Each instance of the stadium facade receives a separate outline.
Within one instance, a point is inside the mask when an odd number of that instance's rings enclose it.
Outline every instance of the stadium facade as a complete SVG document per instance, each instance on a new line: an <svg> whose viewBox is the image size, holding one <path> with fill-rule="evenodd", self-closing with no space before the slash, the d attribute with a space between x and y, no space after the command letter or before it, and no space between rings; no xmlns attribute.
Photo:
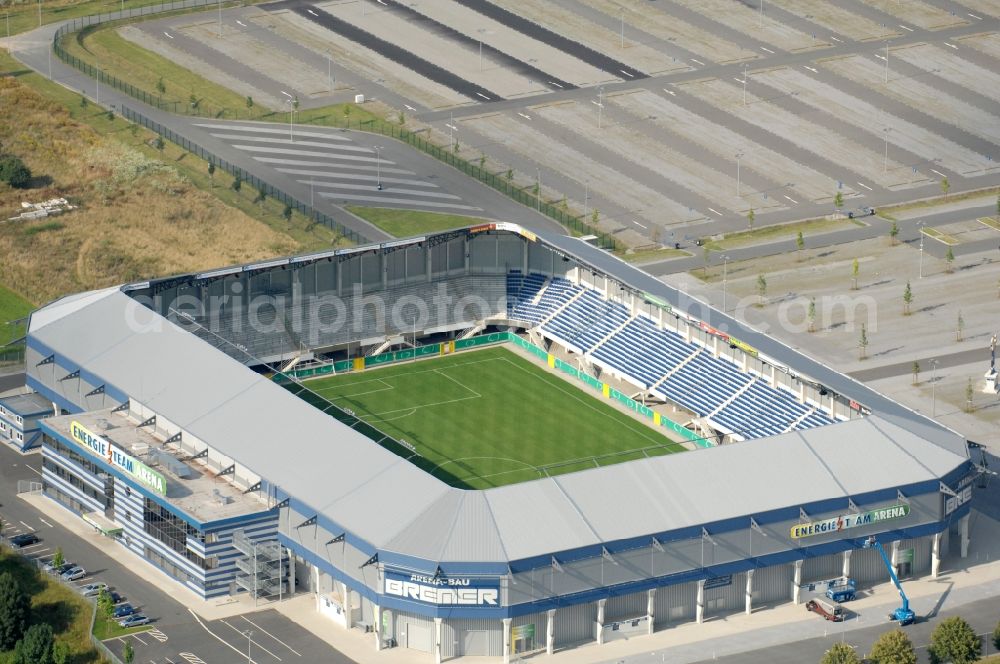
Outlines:
<svg viewBox="0 0 1000 664"><path fill-rule="evenodd" d="M862 584L887 578L878 554L859 545L872 534L887 545L901 574L937 574L943 556L966 554L973 467L965 439L800 353L701 304L579 239L537 235L512 224L490 224L435 235L162 279L65 297L32 314L27 341L28 385L55 405L61 415L43 422L44 492L206 598L244 591L276 597L292 589L316 593L317 609L342 626L370 629L375 649L393 645L429 652L436 660L465 655L498 656L610 640L765 604L799 601L808 584L847 575ZM674 403L688 412L693 452L649 458L479 491L454 488L381 445L342 412L324 413L273 380L264 364L286 368L341 351L354 369L364 367L363 352L427 338L453 340L484 329L515 333L579 362L581 372L634 386L637 400ZM661 356L652 344L658 333L694 351L647 378L641 374ZM764 401L721 417L755 390ZM561 289L566 291L543 312L537 308ZM599 351L616 343L633 344L614 354ZM700 383L679 382L683 371L694 372ZM573 307L589 312L590 321L571 317ZM787 418L774 425L771 408Z"/></svg>

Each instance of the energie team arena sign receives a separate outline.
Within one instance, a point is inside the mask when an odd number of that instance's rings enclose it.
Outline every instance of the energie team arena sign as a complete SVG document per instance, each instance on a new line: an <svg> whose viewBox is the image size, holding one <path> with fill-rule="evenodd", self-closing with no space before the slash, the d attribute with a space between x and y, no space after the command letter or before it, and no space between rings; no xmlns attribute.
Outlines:
<svg viewBox="0 0 1000 664"><path fill-rule="evenodd" d="M796 539L840 531L852 528L870 525L907 516L910 508L908 504L898 504L857 514L848 514L806 524L799 524L791 528L791 538Z"/></svg>
<svg viewBox="0 0 1000 664"><path fill-rule="evenodd" d="M109 463L117 467L151 488L161 495L166 495L166 480L162 474L150 468L138 460L117 449L106 440L90 431L77 422L71 421L71 436L75 441L91 450Z"/></svg>

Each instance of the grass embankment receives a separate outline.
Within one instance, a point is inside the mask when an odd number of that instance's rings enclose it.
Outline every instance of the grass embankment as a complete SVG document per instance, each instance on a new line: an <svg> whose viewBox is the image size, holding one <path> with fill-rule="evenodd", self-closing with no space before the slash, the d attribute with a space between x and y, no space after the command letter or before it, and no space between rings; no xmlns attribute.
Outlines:
<svg viewBox="0 0 1000 664"><path fill-rule="evenodd" d="M553 475L681 451L685 448L665 436L662 429L656 429L609 405L594 392L587 392L502 347L308 381L307 387L327 401L352 410L359 417L397 439L405 439L420 456L413 461L455 487L481 489L535 479L547 473Z"/></svg>
<svg viewBox="0 0 1000 664"><path fill-rule="evenodd" d="M10 322L26 317L33 309L33 305L28 301L16 293L0 285L0 352L10 341L20 338L24 332L24 324L15 325Z"/></svg>
<svg viewBox="0 0 1000 664"><path fill-rule="evenodd" d="M41 9L41 24L47 24L94 14L121 11L123 7L127 10L161 3L164 0L127 0L123 3L119 0L45 0L41 2L24 2L3 6L3 14L9 17L9 28L11 36L39 27L39 5ZM7 36L7 24L5 20L0 26L0 36Z"/></svg>
<svg viewBox="0 0 1000 664"><path fill-rule="evenodd" d="M53 628L57 642L64 642L70 649L70 662L81 664L98 661L98 655L90 643L89 634L92 605L71 589L44 575L24 559L4 548L0 550L0 573L10 572L30 594L32 607L29 624L47 623ZM12 660L12 653L0 653L0 663L6 664Z"/></svg>
<svg viewBox="0 0 1000 664"><path fill-rule="evenodd" d="M480 224L491 220L475 217L411 210L357 206L346 206L347 210L371 223L386 232L396 237L408 237Z"/></svg>
<svg viewBox="0 0 1000 664"><path fill-rule="evenodd" d="M232 177L217 171L211 183L206 162L168 143L161 152L155 149L153 134L97 110L93 105L81 105L81 97L24 69L6 54L0 51L0 117L19 117L18 123L0 123L0 141L5 151L21 156L36 176L36 188L16 191L0 184L0 219L16 213L22 200L38 201L54 197L65 197L80 208L53 219L2 223L0 227L0 282L34 302L44 302L64 294L152 276L197 270L333 246L343 242L339 235L295 213L289 225L282 217L283 205L268 198L263 205L253 202L257 194L247 186L237 193L230 188ZM19 72L17 77L4 76L4 72Z"/></svg>
<svg viewBox="0 0 1000 664"><path fill-rule="evenodd" d="M98 609L95 619L93 633L98 639L103 641L109 639L119 637L124 635L144 632L152 629L152 625L146 625L130 628L123 628L114 620L106 616Z"/></svg>
<svg viewBox="0 0 1000 664"><path fill-rule="evenodd" d="M713 251L720 251L778 240L795 238L800 231L805 236L842 230L854 226L865 226L864 221L846 219L815 219L798 222L763 227L756 229L727 234L720 240L706 240L703 246Z"/></svg>
<svg viewBox="0 0 1000 664"><path fill-rule="evenodd" d="M660 249L638 250L631 252L620 253L620 257L627 262L639 264L651 263L657 261L690 256L693 255L688 251L670 248L662 248Z"/></svg>

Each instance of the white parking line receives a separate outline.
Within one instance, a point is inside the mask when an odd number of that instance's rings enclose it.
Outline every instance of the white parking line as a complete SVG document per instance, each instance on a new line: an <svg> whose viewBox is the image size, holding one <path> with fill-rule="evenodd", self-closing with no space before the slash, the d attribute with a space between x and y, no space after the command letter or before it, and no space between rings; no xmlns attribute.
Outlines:
<svg viewBox="0 0 1000 664"><path fill-rule="evenodd" d="M532 120L530 116L526 114L521 112L517 112L517 115L528 120Z"/></svg>
<svg viewBox="0 0 1000 664"><path fill-rule="evenodd" d="M863 183L859 182L857 182L858 185L870 191L873 191L873 189Z"/></svg>
<svg viewBox="0 0 1000 664"><path fill-rule="evenodd" d="M415 112L416 110L415 108L404 103L404 107L409 110Z"/></svg>
<svg viewBox="0 0 1000 664"><path fill-rule="evenodd" d="M318 14L312 10L311 9L307 9L307 12L312 15L318 17Z"/></svg>
<svg viewBox="0 0 1000 664"><path fill-rule="evenodd" d="M843 41L842 40L836 37L831 35L830 38L835 41L839 43Z"/></svg>
<svg viewBox="0 0 1000 664"><path fill-rule="evenodd" d="M804 68L814 73L818 73L818 70L810 66L806 65L804 65Z"/></svg>
<svg viewBox="0 0 1000 664"><path fill-rule="evenodd" d="M130 635L133 639L134 638L144 645L148 645L147 642L140 638L138 633L134 633Z"/></svg>
<svg viewBox="0 0 1000 664"><path fill-rule="evenodd" d="M54 527L53 524L52 524L48 522L44 519L40 517L39 518L39 519L42 523L51 528L52 527Z"/></svg>
<svg viewBox="0 0 1000 664"><path fill-rule="evenodd" d="M931 171L932 172L944 178L948 177L943 173L934 169L930 169Z"/></svg>
<svg viewBox="0 0 1000 664"><path fill-rule="evenodd" d="M266 648L257 641L250 638L252 642L256 647L270 655L280 662L282 661L281 658ZM246 636L246 633L240 630L234 626L224 619L219 622L221 622L242 636Z"/></svg>
<svg viewBox="0 0 1000 664"><path fill-rule="evenodd" d="M630 78L634 78L634 75L631 73L625 70L618 70L622 73Z"/></svg>
<svg viewBox="0 0 1000 664"><path fill-rule="evenodd" d="M632 220L632 223L637 226L643 229L647 229L648 227L634 220Z"/></svg>
<svg viewBox="0 0 1000 664"><path fill-rule="evenodd" d="M734 77L733 80L741 84L745 81L741 78Z"/></svg>
<svg viewBox="0 0 1000 664"><path fill-rule="evenodd" d="M239 25L243 27L248 27L243 22L237 19L235 22Z"/></svg>
<svg viewBox="0 0 1000 664"><path fill-rule="evenodd" d="M676 92L665 88L662 90L672 96L676 96Z"/></svg>
<svg viewBox="0 0 1000 664"><path fill-rule="evenodd" d="M269 636L273 639L279 643L283 645L296 655L302 657L301 653L298 652L272 634L244 616L239 616L244 620L261 632Z"/></svg>
<svg viewBox="0 0 1000 664"><path fill-rule="evenodd" d="M798 204L798 201L797 201L786 195L783 195L783 197L790 201L794 204Z"/></svg>
<svg viewBox="0 0 1000 664"><path fill-rule="evenodd" d="M721 213L714 209L710 207L707 209L719 216L723 216L722 213Z"/></svg>
<svg viewBox="0 0 1000 664"><path fill-rule="evenodd" d="M490 97L487 96L479 92L475 93L482 98L486 100L490 100Z"/></svg>
<svg viewBox="0 0 1000 664"><path fill-rule="evenodd" d="M558 83L554 81L548 81L548 83L557 87L561 89L563 89L563 86Z"/></svg>
<svg viewBox="0 0 1000 664"><path fill-rule="evenodd" d="M945 45L950 47L956 50L958 50L958 47L955 45L948 42L944 42Z"/></svg>
<svg viewBox="0 0 1000 664"><path fill-rule="evenodd" d="M974 14L970 13L968 13L969 16L977 20L983 20L982 18Z"/></svg>
<svg viewBox="0 0 1000 664"><path fill-rule="evenodd" d="M32 530L31 526L22 521L19 521L22 525L30 531L31 530Z"/></svg>
<svg viewBox="0 0 1000 664"><path fill-rule="evenodd" d="M189 608L188 610L198 623L207 632L234 651L242 657L247 657L248 663L250 664L254 664L254 661L249 656L244 654L242 650L238 649L221 637L213 632L205 625L197 614Z"/></svg>
<svg viewBox="0 0 1000 664"><path fill-rule="evenodd" d="M701 66L704 66L705 63L693 58L691 58L691 61Z"/></svg>
<svg viewBox="0 0 1000 664"><path fill-rule="evenodd" d="M911 28L905 25L901 24L900 23L899 27L905 30L912 32L914 31L913 28Z"/></svg>
<svg viewBox="0 0 1000 664"><path fill-rule="evenodd" d="M881 60L885 61L886 58L883 56L877 53L876 52L875 57Z"/></svg>
<svg viewBox="0 0 1000 664"><path fill-rule="evenodd" d="M774 51L763 46L759 47L764 51L768 53L772 54L776 53Z"/></svg>
<svg viewBox="0 0 1000 664"><path fill-rule="evenodd" d="M164 31L163 34L167 37L171 39L174 39L173 36L168 33L169 32Z"/></svg>

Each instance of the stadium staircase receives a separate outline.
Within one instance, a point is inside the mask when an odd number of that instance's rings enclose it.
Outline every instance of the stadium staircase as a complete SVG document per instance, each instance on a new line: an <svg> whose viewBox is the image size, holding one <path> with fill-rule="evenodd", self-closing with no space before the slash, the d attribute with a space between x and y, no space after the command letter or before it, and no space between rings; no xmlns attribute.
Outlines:
<svg viewBox="0 0 1000 664"><path fill-rule="evenodd" d="M632 316L616 327L603 337L588 350L588 355L594 352L601 346L623 330L628 325L638 316Z"/></svg>
<svg viewBox="0 0 1000 664"><path fill-rule="evenodd" d="M469 328L457 337L458 340L463 340L469 338L478 334L485 329L486 325L482 323L477 323L477 324Z"/></svg>
<svg viewBox="0 0 1000 664"><path fill-rule="evenodd" d="M721 404L718 408L707 414L706 418L711 419L713 415L718 413L738 399L746 392L748 391L757 379L753 379L736 392L729 398Z"/></svg>
<svg viewBox="0 0 1000 664"><path fill-rule="evenodd" d="M799 418L790 424L782 433L786 433L794 430L800 425L808 418L813 415L817 412L817 408L812 408L804 414Z"/></svg>
<svg viewBox="0 0 1000 664"><path fill-rule="evenodd" d="M539 323L537 327L543 326L564 311L574 302L584 296L586 289L580 289L577 293L573 294L566 302L559 305L551 314L547 316ZM539 299L540 300L541 293L540 292Z"/></svg>
<svg viewBox="0 0 1000 664"><path fill-rule="evenodd" d="M384 352L393 345L398 343L402 343L403 341L402 337L387 337L382 343L374 347L368 352L365 355L369 357L380 354Z"/></svg>

